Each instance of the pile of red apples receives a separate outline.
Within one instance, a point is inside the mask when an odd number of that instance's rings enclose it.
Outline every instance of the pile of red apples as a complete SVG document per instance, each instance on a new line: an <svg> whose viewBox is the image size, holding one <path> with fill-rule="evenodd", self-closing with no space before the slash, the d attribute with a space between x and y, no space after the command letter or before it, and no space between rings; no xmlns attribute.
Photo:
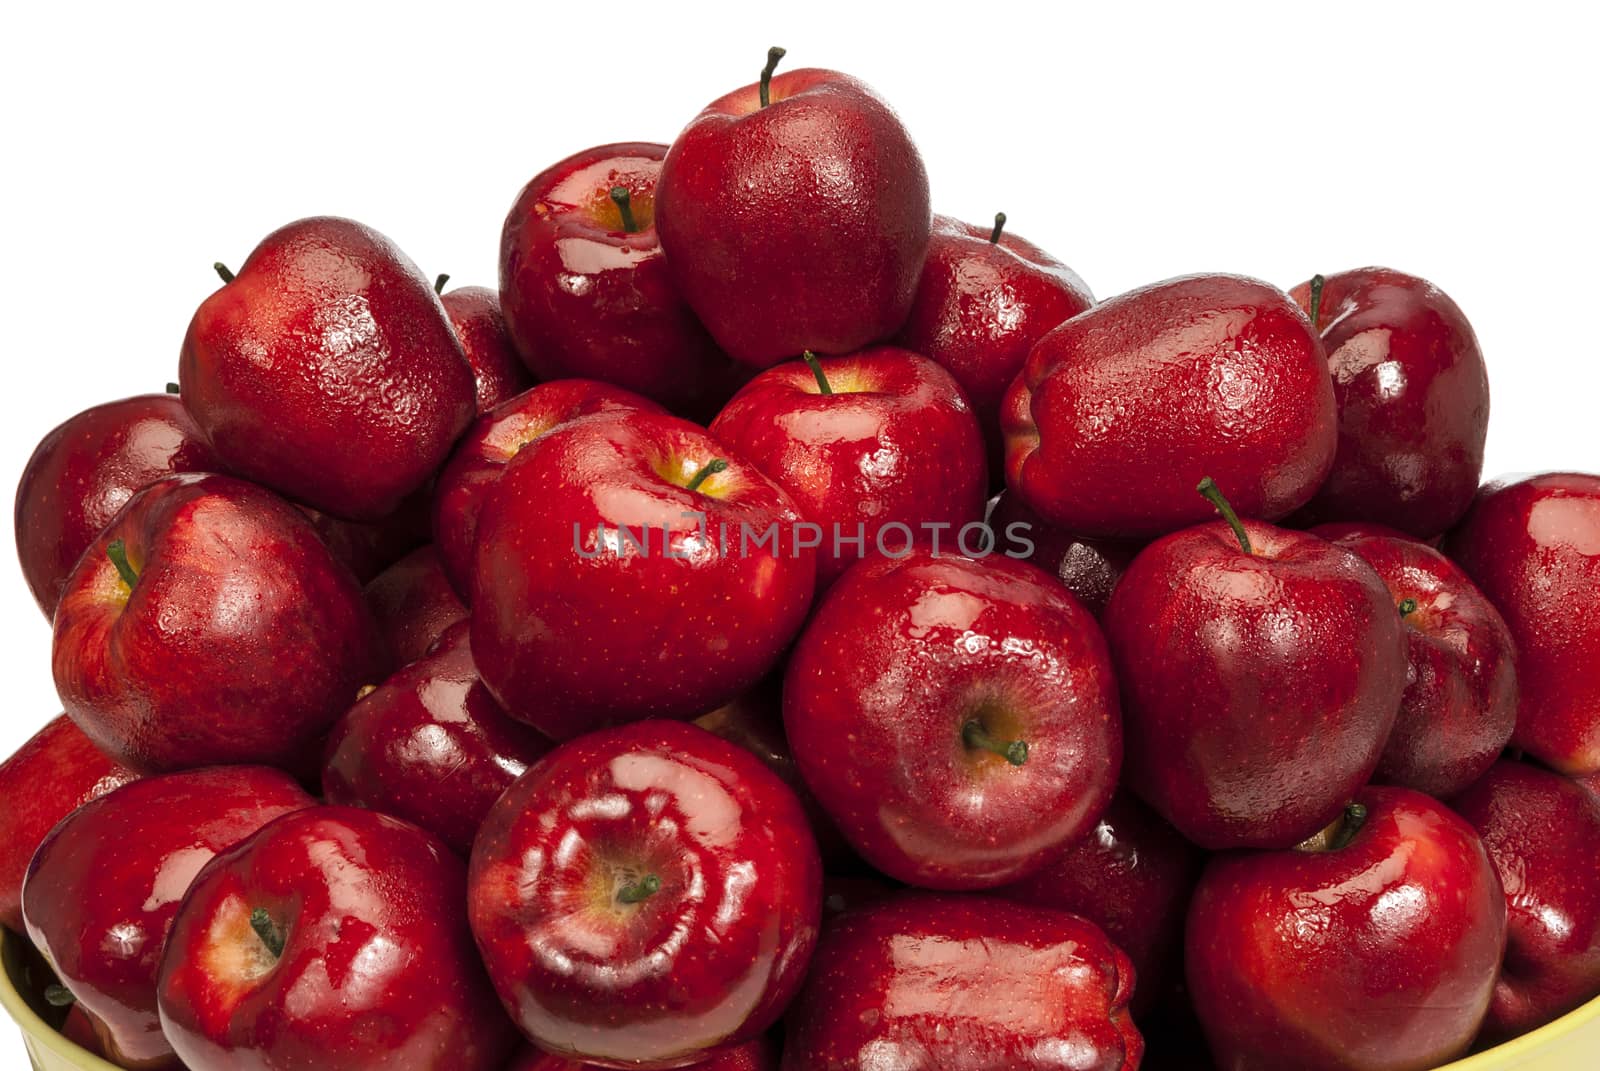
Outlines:
<svg viewBox="0 0 1600 1071"><path fill-rule="evenodd" d="M385 236L346 218L307 218L270 233L195 311L169 388L74 415L37 446L15 498L20 565L53 629L52 670L64 712L0 767L0 918L38 951L28 979L63 1031L124 1068L214 1071L577 1071L598 1068L811 1071L1426 1069L1531 1030L1600 995L1600 476L1561 472L1479 487L1490 399L1482 352L1458 305L1426 280L1381 267L1317 276L1287 292L1241 275L1187 275L1098 301L1075 272L1007 227L932 216L924 163L893 111L854 77L816 68L777 74L777 48L757 82L711 103L673 142L601 145L552 165L520 191L501 232L499 290L434 283Z"/></svg>

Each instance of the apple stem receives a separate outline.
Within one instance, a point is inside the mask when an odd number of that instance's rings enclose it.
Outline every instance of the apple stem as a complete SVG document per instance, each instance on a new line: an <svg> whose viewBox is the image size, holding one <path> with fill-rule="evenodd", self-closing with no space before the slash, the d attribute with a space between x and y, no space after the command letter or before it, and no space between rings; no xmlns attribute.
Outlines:
<svg viewBox="0 0 1600 1071"><path fill-rule="evenodd" d="M1001 238L1004 227L1007 221L1007 215L1003 212L997 212L994 218L994 225L989 240L991 244L997 244Z"/></svg>
<svg viewBox="0 0 1600 1071"><path fill-rule="evenodd" d="M235 275L226 265L221 262L214 262L213 267L216 272L219 276L224 284L230 283L235 280Z"/></svg>
<svg viewBox="0 0 1600 1071"><path fill-rule="evenodd" d="M764 108L770 105L770 85L773 74L779 63L786 54L786 49L776 46L769 48L767 62L761 72L759 91L760 106Z"/></svg>
<svg viewBox="0 0 1600 1071"><path fill-rule="evenodd" d="M970 749L987 751L1000 756L1013 766L1022 767L1027 761L1029 753L1029 745L1023 740L999 741L992 736L979 720L973 719L964 724L962 734L964 744Z"/></svg>
<svg viewBox="0 0 1600 1071"><path fill-rule="evenodd" d="M1309 282L1310 294L1309 316L1314 330L1320 332L1320 318L1322 295L1326 279L1320 274L1315 274Z"/></svg>
<svg viewBox="0 0 1600 1071"><path fill-rule="evenodd" d="M647 874L636 882L625 886L617 892L616 898L619 903L631 905L640 903L659 892L662 882L656 874Z"/></svg>
<svg viewBox="0 0 1600 1071"><path fill-rule="evenodd" d="M688 491L698 491L702 484L712 475L725 471L729 465L725 459L717 458L709 462L698 471L686 486Z"/></svg>
<svg viewBox="0 0 1600 1071"><path fill-rule="evenodd" d="M619 209L623 231L632 235L639 230L631 208L630 194L627 188L623 186L614 186L610 191L609 196Z"/></svg>
<svg viewBox="0 0 1600 1071"><path fill-rule="evenodd" d="M136 571L131 565L127 556L125 542L119 539L111 542L106 549L106 555L116 569L120 577L126 586L131 589L137 584L139 577Z"/></svg>
<svg viewBox="0 0 1600 1071"><path fill-rule="evenodd" d="M57 982L46 987L43 994L46 1003L55 1008L69 1007L75 1003L76 997L65 987Z"/></svg>
<svg viewBox="0 0 1600 1071"><path fill-rule="evenodd" d="M835 394L827 379L819 359L814 352L807 350L802 353L802 358L813 373L819 389L820 394L827 396Z"/></svg>
<svg viewBox="0 0 1600 1071"><path fill-rule="evenodd" d="M1418 610L1418 602L1413 598L1407 598L1398 603L1398 612L1403 619Z"/></svg>
<svg viewBox="0 0 1600 1071"><path fill-rule="evenodd" d="M436 278L434 286L434 291L436 295L442 295L445 286L451 277L448 273L440 273Z"/></svg>
<svg viewBox="0 0 1600 1071"><path fill-rule="evenodd" d="M1333 851L1340 850L1349 845L1363 826L1368 816L1368 809L1360 802L1352 802L1346 806L1339 827L1333 834L1328 843L1328 850Z"/></svg>
<svg viewBox="0 0 1600 1071"><path fill-rule="evenodd" d="M178 395L181 389L178 383L168 381L165 386L166 393L172 395Z"/></svg>
<svg viewBox="0 0 1600 1071"><path fill-rule="evenodd" d="M256 907L251 913L249 921L252 929L274 959L281 957L285 946L285 934L273 921L265 909Z"/></svg>
<svg viewBox="0 0 1600 1071"><path fill-rule="evenodd" d="M1213 479L1207 475L1195 489L1213 505L1232 529L1238 540L1245 555L1253 555L1253 549L1246 531L1238 516Z"/></svg>

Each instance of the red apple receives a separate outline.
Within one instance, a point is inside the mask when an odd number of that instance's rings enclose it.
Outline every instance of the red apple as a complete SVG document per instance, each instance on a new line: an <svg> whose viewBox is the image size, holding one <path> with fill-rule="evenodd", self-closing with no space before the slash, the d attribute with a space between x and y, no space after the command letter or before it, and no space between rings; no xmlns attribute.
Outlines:
<svg viewBox="0 0 1600 1071"><path fill-rule="evenodd" d="M649 717L693 718L750 688L773 668L804 622L814 588L815 556L797 536L798 510L785 492L723 443L686 421L656 413L636 411L584 418L547 433L512 460L487 498L478 527L471 642L484 681L509 712L559 740L604 726Z"/></svg>
<svg viewBox="0 0 1600 1071"><path fill-rule="evenodd" d="M1065 532L1045 521L1013 492L1008 491L1000 495L990 514L989 525L994 533L997 551L1028 561L1053 574L1098 618L1103 612L1117 583L1141 547L1138 543L1084 537Z"/></svg>
<svg viewBox="0 0 1600 1071"><path fill-rule="evenodd" d="M1550 766L1575 777L1600 772L1600 476L1558 472L1486 487L1459 528L1450 534L1444 548L1503 615L1517 647L1520 703L1512 744Z"/></svg>
<svg viewBox="0 0 1600 1071"><path fill-rule="evenodd" d="M1523 1034L1600 995L1600 818L1600 799L1558 774L1520 762L1502 760L1449 805L1479 831L1505 889L1508 933L1506 955L1482 1033L1491 1043Z"/></svg>
<svg viewBox="0 0 1600 1071"><path fill-rule="evenodd" d="M299 504L301 511L310 518L319 535L337 559L345 564L362 584L367 584L411 552L426 544L430 539L432 487L425 486L408 496L393 513L375 522L356 522L333 516Z"/></svg>
<svg viewBox="0 0 1600 1071"><path fill-rule="evenodd" d="M85 549L137 491L157 479L178 472L220 471L221 463L176 395L140 395L90 408L57 426L40 441L23 470L15 500L15 539L24 578L46 617L52 617L67 577Z"/></svg>
<svg viewBox="0 0 1600 1071"><path fill-rule="evenodd" d="M512 1025L497 1007L465 921L465 870L440 841L414 826L389 816L347 807L315 807L280 817L214 859L196 877L173 922L158 981L161 1027L190 1071L303 1071L499 1071L518 1040Z"/></svg>
<svg viewBox="0 0 1600 1071"><path fill-rule="evenodd" d="M1429 797L1406 788L1370 788L1318 838L1289 850L1222 854L1211 858L1187 917L1186 960L1190 993L1219 1066L1239 1071L1297 1069L1316 1071L1432 1068L1466 1052L1489 1005L1506 940L1505 898L1483 844L1468 823Z"/></svg>
<svg viewBox="0 0 1600 1071"><path fill-rule="evenodd" d="M934 532L952 547L969 537L974 552L982 546L987 481L980 428L955 378L931 361L903 349L881 345L847 356L786 363L763 371L740 391L711 423L710 431L788 491L807 520L819 526L818 586L830 584L853 562Z"/></svg>
<svg viewBox="0 0 1600 1071"><path fill-rule="evenodd" d="M56 824L80 806L136 779L138 775L101 753L65 715L59 715L36 733L0 765L0 798L6 802L0 813L0 923L16 932L22 933L21 891L25 872L36 849Z"/></svg>
<svg viewBox="0 0 1600 1071"><path fill-rule="evenodd" d="M485 814L500 794L552 745L529 727L509 718L483 687L472 658L467 624L464 620L448 630L431 653L405 667L362 698L339 720L329 737L321 784L328 803L365 806L410 821L433 833L465 859Z"/></svg>
<svg viewBox="0 0 1600 1071"><path fill-rule="evenodd" d="M988 897L912 893L865 905L831 921L820 943L804 990L788 1018L783 1071L884 1068L896 1071L1133 1071L1139 1066L1144 1043L1126 1008L1134 989L1133 970L1126 956L1093 924L1074 915Z"/></svg>
<svg viewBox="0 0 1600 1071"><path fill-rule="evenodd" d="M1348 536L1337 541L1369 563L1384 582L1404 622L1409 671L1400 711L1374 775L1377 782L1411 787L1443 800L1468 786L1489 769L1509 741L1515 724L1518 699L1515 644L1502 617L1462 571L1436 550L1408 537Z"/></svg>
<svg viewBox="0 0 1600 1071"><path fill-rule="evenodd" d="M224 286L201 304L190 324L179 362L183 401L228 468L322 511L354 520L378 520L391 512L438 468L475 413L473 372L430 283L404 254L383 235L350 220L321 217L294 222L265 237L234 277L223 268Z"/></svg>
<svg viewBox="0 0 1600 1071"><path fill-rule="evenodd" d="M1326 482L1296 519L1307 522L1365 520L1386 524L1425 539L1440 535L1459 520L1473 500L1482 468L1490 405L1485 363L1472 327L1454 302L1430 282L1390 269L1372 267L1321 277L1293 289L1291 295L1314 320L1325 347L1339 411L1337 456Z"/></svg>
<svg viewBox="0 0 1600 1071"><path fill-rule="evenodd" d="M1267 284L1236 276L1197 275L1159 283L1107 300L1050 332L1035 345L1003 404L1007 486L1045 519L1071 533L1104 538L1150 538L1207 520L1210 508L1192 492L1197 481L1209 475L1227 490L1241 516L1271 520L1286 516L1307 502L1327 475L1335 453L1337 410L1322 348L1307 319L1286 295Z"/></svg>
<svg viewBox="0 0 1600 1071"><path fill-rule="evenodd" d="M335 560L302 513L263 489L228 476L182 475L165 478L140 492L90 547L69 579L55 619L52 659L55 682L67 713L102 751L135 770L156 770L229 763L304 764L310 748L354 699L357 689L381 675L385 660L381 639L352 574Z"/></svg>
<svg viewBox="0 0 1600 1071"><path fill-rule="evenodd" d="M734 91L708 105L670 147L656 184L655 221L671 274L688 303L728 355L763 368L806 351L841 355L889 338L901 327L911 309L928 245L932 218L926 173L916 147L892 110L862 82L838 72L807 68L771 77L782 50L773 48L760 82Z"/></svg>
<svg viewBox="0 0 1600 1071"><path fill-rule="evenodd" d="M765 1037L728 1049L692 1065L693 1071L778 1071L777 1047ZM601 1066L568 1059L566 1057L543 1052L533 1047L526 1047L510 1065L506 1071L605 1071Z"/></svg>
<svg viewBox="0 0 1600 1071"><path fill-rule="evenodd" d="M820 916L821 868L803 810L792 792L752 754L695 726L674 722L641 722L584 736L557 749L516 782L492 808L474 846L469 874L469 911L474 934L501 999L526 1034L546 1051L611 1067L674 1068L758 1037L774 1023L801 984L816 938Z"/></svg>
<svg viewBox="0 0 1600 1071"><path fill-rule="evenodd" d="M1003 397L1022 368L1032 346L1048 331L1093 305L1093 295L1078 274L1033 244L1004 229L1007 217L1001 212L991 226L975 226L935 214L926 259L910 313L895 342L932 359L951 372L967 396L983 428L991 476L997 478L1003 470L1004 447L998 419Z"/></svg>
<svg viewBox="0 0 1600 1071"><path fill-rule="evenodd" d="M1118 585L1102 618L1122 687L1127 746L1125 783L1188 838L1206 849L1289 847L1329 823L1377 767L1407 683L1407 657L1401 618L1380 577L1356 554L1311 535L1238 519L1208 480L1203 486L1229 520L1167 535L1139 553Z"/></svg>
<svg viewBox="0 0 1600 1071"><path fill-rule="evenodd" d="M535 176L521 191L506 220L501 235L500 285L508 328L523 359L540 379L590 378L632 390L692 419L707 420L735 389L745 373L718 346L682 298L671 276L654 223L656 185L667 146L649 142L601 145L573 155Z"/></svg>
<svg viewBox="0 0 1600 1071"><path fill-rule="evenodd" d="M655 412L660 408L642 396L592 380L575 379L546 382L519 395L480 417L463 437L438 479L433 501L433 526L436 548L446 575L459 593L469 597L479 517L488 493L513 457L529 444L558 426L582 416L639 409Z"/></svg>
<svg viewBox="0 0 1600 1071"><path fill-rule="evenodd" d="M364 597L396 665L407 665L423 657L442 634L456 622L465 620L467 611L443 570L436 549L428 546L415 551L390 567L364 587Z"/></svg>
<svg viewBox="0 0 1600 1071"><path fill-rule="evenodd" d="M1399 539L1410 539L1417 542L1426 542L1401 531L1379 523L1367 521L1339 521L1317 524L1305 530L1327 540L1336 542L1355 537L1369 537Z"/></svg>
<svg viewBox="0 0 1600 1071"><path fill-rule="evenodd" d="M177 1063L158 1022L155 985L158 967L172 920L195 875L218 853L280 815L312 804L312 800L287 774L260 767L236 766L176 773L134 781L83 805L55 827L35 854L23 888L23 909L28 935L46 957L79 1006L90 1015L110 1059L126 1067L154 1068Z"/></svg>
<svg viewBox="0 0 1600 1071"><path fill-rule="evenodd" d="M873 867L898 880L928 888L971 889L999 886L1040 868L1099 819L1115 787L1122 746L1117 690L1104 641L1091 616L1048 576L1030 565L1001 557L981 561L937 554L923 547L903 559L862 562L841 578L803 633L786 671L783 708L787 734L802 776L851 844Z"/></svg>
<svg viewBox="0 0 1600 1071"><path fill-rule="evenodd" d="M448 275L440 275L435 284L435 289L474 375L476 412L481 414L533 386L533 380L520 358L509 334L497 290L482 286L460 287L447 292L443 290Z"/></svg>

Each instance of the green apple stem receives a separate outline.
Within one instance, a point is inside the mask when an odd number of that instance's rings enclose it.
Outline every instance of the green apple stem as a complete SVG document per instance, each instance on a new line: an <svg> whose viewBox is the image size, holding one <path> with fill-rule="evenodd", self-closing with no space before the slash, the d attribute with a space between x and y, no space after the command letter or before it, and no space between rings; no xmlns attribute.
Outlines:
<svg viewBox="0 0 1600 1071"><path fill-rule="evenodd" d="M1324 275L1316 274L1311 279L1309 284L1310 296L1309 315L1314 331L1320 331L1320 318L1322 295L1325 283Z"/></svg>
<svg viewBox="0 0 1600 1071"><path fill-rule="evenodd" d="M442 295L445 286L451 277L448 273L440 273L436 278L434 285L434 291L436 295Z"/></svg>
<svg viewBox="0 0 1600 1071"><path fill-rule="evenodd" d="M690 491L698 491L703 483L712 475L725 471L729 465L725 459L717 458L709 462L697 471L685 488Z"/></svg>
<svg viewBox="0 0 1600 1071"><path fill-rule="evenodd" d="M226 265L221 262L214 262L213 267L216 272L219 276L225 285L234 281L235 275Z"/></svg>
<svg viewBox="0 0 1600 1071"><path fill-rule="evenodd" d="M69 1007L75 1003L76 998L66 987L58 983L53 983L46 987L43 994L46 1003L55 1008Z"/></svg>
<svg viewBox="0 0 1600 1071"><path fill-rule="evenodd" d="M129 561L127 556L125 542L120 539L111 542L106 549L106 555L116 569L123 582L131 589L135 586L139 579L138 574Z"/></svg>
<svg viewBox="0 0 1600 1071"><path fill-rule="evenodd" d="M1232 529L1237 538L1244 553L1253 556L1253 549L1246 531L1238 516L1213 479L1207 475L1195 489L1213 505Z"/></svg>
<svg viewBox="0 0 1600 1071"><path fill-rule="evenodd" d="M759 90L760 107L764 108L770 105L770 85L773 74L779 63L786 54L786 49L774 45L768 51L767 62L761 72Z"/></svg>
<svg viewBox="0 0 1600 1071"><path fill-rule="evenodd" d="M616 898L619 903L630 905L641 903L660 891L662 882L656 874L647 874L636 882L626 885L617 892Z"/></svg>
<svg viewBox="0 0 1600 1071"><path fill-rule="evenodd" d="M178 383L168 381L165 386L166 393L172 395L179 395L181 387Z"/></svg>
<svg viewBox="0 0 1600 1071"><path fill-rule="evenodd" d="M1398 603L1398 612L1403 619L1418 610L1418 602L1413 598L1407 598Z"/></svg>
<svg viewBox="0 0 1600 1071"><path fill-rule="evenodd" d="M1336 851L1348 846L1363 826L1368 816L1368 809L1360 802L1350 802L1346 807L1337 828L1329 839L1328 850Z"/></svg>
<svg viewBox="0 0 1600 1071"><path fill-rule="evenodd" d="M271 918L264 908L255 908L251 913L249 921L252 929L275 961L280 958L284 950L286 939L282 930Z"/></svg>
<svg viewBox="0 0 1600 1071"><path fill-rule="evenodd" d="M1003 212L997 212L994 218L994 225L989 240L991 244L997 244L1002 236L1004 227L1007 221L1007 215Z"/></svg>
<svg viewBox="0 0 1600 1071"><path fill-rule="evenodd" d="M963 741L968 749L987 751L1000 756L1013 766L1022 767L1027 761L1029 753L1029 745L1023 740L1004 741L998 740L992 736L980 721L974 719L966 722L962 730Z"/></svg>
<svg viewBox="0 0 1600 1071"><path fill-rule="evenodd" d="M638 232L638 226L631 208L630 194L627 188L623 186L615 186L610 191L609 195L611 199L618 207L624 232L630 234Z"/></svg>
<svg viewBox="0 0 1600 1071"><path fill-rule="evenodd" d="M812 351L808 350L802 354L802 358L813 373L821 395L833 395L834 391L827 379L818 357Z"/></svg>

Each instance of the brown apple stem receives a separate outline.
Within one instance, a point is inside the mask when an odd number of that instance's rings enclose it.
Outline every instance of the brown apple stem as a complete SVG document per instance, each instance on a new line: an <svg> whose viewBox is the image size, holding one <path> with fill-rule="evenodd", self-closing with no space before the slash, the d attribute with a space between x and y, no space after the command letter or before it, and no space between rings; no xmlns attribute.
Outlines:
<svg viewBox="0 0 1600 1071"><path fill-rule="evenodd" d="M710 476L725 471L729 465L725 459L717 458L709 462L698 471L686 486L688 491L697 491Z"/></svg>
<svg viewBox="0 0 1600 1071"><path fill-rule="evenodd" d="M811 350L803 351L802 358L813 373L819 389L820 394L827 396L835 394L828 381L817 356Z"/></svg>
<svg viewBox="0 0 1600 1071"><path fill-rule="evenodd" d="M632 235L639 230L631 208L630 194L627 188L622 186L615 186L610 191L609 196L619 209L623 231Z"/></svg>
<svg viewBox="0 0 1600 1071"><path fill-rule="evenodd" d="M1413 598L1407 598L1398 603L1398 612L1403 619L1418 610L1418 602Z"/></svg>
<svg viewBox="0 0 1600 1071"><path fill-rule="evenodd" d="M47 986L42 994L47 1004L55 1008L69 1007L75 1003L76 998L66 987L58 983L54 983Z"/></svg>
<svg viewBox="0 0 1600 1071"><path fill-rule="evenodd" d="M172 395L178 395L181 389L178 383L168 381L165 386L166 393Z"/></svg>
<svg viewBox="0 0 1600 1071"><path fill-rule="evenodd" d="M617 892L616 898L619 903L631 905L641 903L659 892L662 884L660 878L654 874L647 874L636 882L626 885Z"/></svg>
<svg viewBox="0 0 1600 1071"><path fill-rule="evenodd" d="M773 74L779 63L786 54L786 50L782 47L774 46L769 48L767 62L761 73L759 89L760 106L764 108L770 105L770 85Z"/></svg>
<svg viewBox="0 0 1600 1071"><path fill-rule="evenodd" d="M1029 745L1023 740L1001 741L994 738L979 720L974 719L966 722L963 727L962 734L964 744L970 749L987 751L1000 756L1013 766L1021 767L1028 761Z"/></svg>
<svg viewBox="0 0 1600 1071"><path fill-rule="evenodd" d="M213 267L225 285L235 280L235 275L226 265L221 262L215 262Z"/></svg>
<svg viewBox="0 0 1600 1071"><path fill-rule="evenodd" d="M1247 533L1238 516L1212 478L1208 476L1201 481L1196 490L1213 505L1232 529L1238 540L1244 553L1253 556L1253 549Z"/></svg>
<svg viewBox="0 0 1600 1071"><path fill-rule="evenodd" d="M106 555L116 569L120 577L126 586L131 589L137 584L139 578L137 572L131 565L127 556L125 542L119 539L111 542L106 549Z"/></svg>
<svg viewBox="0 0 1600 1071"><path fill-rule="evenodd" d="M446 273L440 273L436 278L434 286L434 291L436 295L442 295L445 286L450 279L450 275Z"/></svg>
<svg viewBox="0 0 1600 1071"><path fill-rule="evenodd" d="M285 945L285 936L281 928L276 925L264 908L255 908L250 915L250 926L274 960L281 958Z"/></svg>
<svg viewBox="0 0 1600 1071"><path fill-rule="evenodd" d="M997 244L1001 238L1004 227L1007 221L1007 215L1003 212L997 212L994 218L994 225L989 240L991 244Z"/></svg>
<svg viewBox="0 0 1600 1071"><path fill-rule="evenodd" d="M1316 274L1311 279L1309 284L1310 294L1309 316L1314 330L1320 332L1320 318L1322 294L1325 283L1324 275Z"/></svg>

